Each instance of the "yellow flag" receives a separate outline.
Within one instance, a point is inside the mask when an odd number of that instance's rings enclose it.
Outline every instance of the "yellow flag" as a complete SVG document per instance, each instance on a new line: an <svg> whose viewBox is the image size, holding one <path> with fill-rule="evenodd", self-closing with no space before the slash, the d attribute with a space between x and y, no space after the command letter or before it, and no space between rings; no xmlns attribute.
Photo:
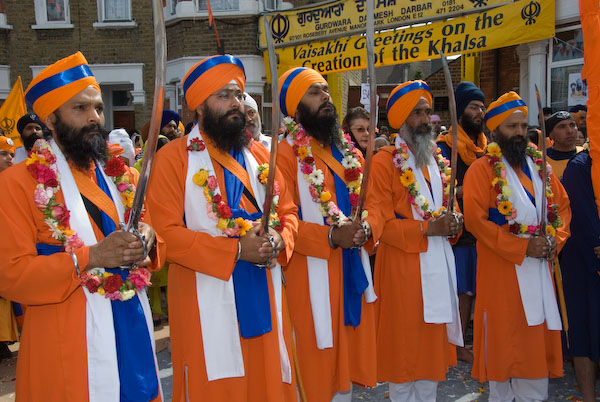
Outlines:
<svg viewBox="0 0 600 402"><path fill-rule="evenodd" d="M17 123L20 118L27 113L26 105L20 76L19 76L8 96L0 108L0 127L4 133L5 136L11 138L17 148L22 146L21 136L17 130Z"/></svg>

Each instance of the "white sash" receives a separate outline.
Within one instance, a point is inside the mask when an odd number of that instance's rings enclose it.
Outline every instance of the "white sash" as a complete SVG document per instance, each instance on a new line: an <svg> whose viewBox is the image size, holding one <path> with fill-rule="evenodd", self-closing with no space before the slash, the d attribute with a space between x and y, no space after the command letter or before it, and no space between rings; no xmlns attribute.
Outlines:
<svg viewBox="0 0 600 402"><path fill-rule="evenodd" d="M424 315L424 322L438 324L446 323L448 340L458 346L464 346L463 337L458 306L457 286L455 260L452 248L447 238L443 236L428 236L428 250L419 254ZM431 210L439 210L443 205L443 187L438 166L433 156L429 160L427 167L430 179L431 192L421 169L416 167L413 153L407 148L409 158L407 162L420 186L420 194L426 198ZM424 219L412 208L413 219L422 221ZM397 135L396 148L405 141Z"/></svg>
<svg viewBox="0 0 600 402"><path fill-rule="evenodd" d="M545 321L549 330L561 330L562 326L551 276L547 261L526 256L522 264L515 266L521 298L528 325L533 326L541 324ZM535 195L535 206L533 205L516 173L503 156L502 161L506 167L506 182L512 191L509 200L518 213L518 220L520 224L529 225L539 225L542 211L542 193L545 189L531 158L527 155L526 160L534 187Z"/></svg>
<svg viewBox="0 0 600 402"><path fill-rule="evenodd" d="M111 304L110 300L97 293L90 293L87 288L83 287L86 298L86 334L89 398L90 402L120 402L120 387L115 337ZM50 145L56 157L56 162L60 177L60 186L64 196L66 206L70 212L70 226L75 231L86 246L96 245L97 241L86 209L67 161L54 140L49 140ZM154 329L147 295L145 290L137 293L145 315L154 355L155 368L159 385L159 392L162 399L162 390L158 373L154 336ZM104 170L100 169L105 181L108 185L117 210L120 221L123 221L124 208L118 191L113 181L105 175ZM103 272L105 268L95 268Z"/></svg>
<svg viewBox="0 0 600 402"><path fill-rule="evenodd" d="M233 276L226 281L196 271L196 281L197 299L200 318L207 375L209 381L234 377L243 377L245 373L238 325L233 282ZM221 230L216 227L216 222L207 215L207 202L202 188L193 183L193 177L201 168L209 171L209 176L215 175L214 168L209 153L205 151L188 151L188 167L185 185L185 214L187 227L191 230L207 233L214 237L225 236ZM283 337L282 318L282 306L281 267L278 263L271 271L271 275L275 296L277 315L277 326L279 342L282 382L291 383L291 365ZM263 205L265 197L265 189L258 179L258 164L250 152L244 148L244 156L252 187L257 203ZM196 138L202 140L197 124L188 137L187 143ZM214 192L220 194L218 187Z"/></svg>
<svg viewBox="0 0 600 402"><path fill-rule="evenodd" d="M328 266L327 260L310 256L307 256L307 261L310 299L317 344L319 349L333 348L332 320L329 289ZM309 190L309 185L304 176L301 170L297 167L297 181L303 221L317 224L324 225L323 216L319 208L320 204L313 201L312 197ZM367 303L373 303L377 298L374 292L370 262L368 254L365 249L361 247L360 254L364 271L369 284L364 294ZM293 142L291 136L287 136L288 141L292 146Z"/></svg>

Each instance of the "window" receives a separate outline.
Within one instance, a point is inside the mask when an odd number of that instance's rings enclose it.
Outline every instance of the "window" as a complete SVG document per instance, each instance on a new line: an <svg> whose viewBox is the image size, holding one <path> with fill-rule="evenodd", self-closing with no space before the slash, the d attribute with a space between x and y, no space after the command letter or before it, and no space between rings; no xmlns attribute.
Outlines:
<svg viewBox="0 0 600 402"><path fill-rule="evenodd" d="M105 22L131 21L131 0L99 0L98 2L100 13L100 21Z"/></svg>
<svg viewBox="0 0 600 402"><path fill-rule="evenodd" d="M67 28L73 28L70 18L69 0L35 0L35 5L36 25L32 26L33 29L44 29Z"/></svg>
<svg viewBox="0 0 600 402"><path fill-rule="evenodd" d="M210 3L212 11L222 11L239 10L239 0L211 0ZM202 11L207 11L208 7L207 6L207 0L196 0L197 4L197 10L201 12Z"/></svg>
<svg viewBox="0 0 600 402"><path fill-rule="evenodd" d="M550 39L550 46L551 52L548 65L550 80L549 97L548 102L553 111L568 110L569 107L581 104L585 105L587 100L587 87L585 82L581 76L581 72L583 65L583 39L581 26L577 25L556 30L555 38Z"/></svg>
<svg viewBox="0 0 600 402"><path fill-rule="evenodd" d="M273 11L277 9L277 0L264 0L264 9L266 10Z"/></svg>

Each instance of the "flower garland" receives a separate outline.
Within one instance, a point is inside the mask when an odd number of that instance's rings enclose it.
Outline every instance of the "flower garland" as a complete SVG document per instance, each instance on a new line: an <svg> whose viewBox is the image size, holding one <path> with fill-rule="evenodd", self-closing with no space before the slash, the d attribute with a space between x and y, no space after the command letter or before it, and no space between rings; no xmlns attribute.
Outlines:
<svg viewBox="0 0 600 402"><path fill-rule="evenodd" d="M512 234L519 235L525 234L530 235L540 235L541 231L540 225L527 225L516 223L517 215L517 211L509 200L512 193L512 189L508 186L506 178L506 166L501 160L502 156L501 149L497 143L489 143L487 150L487 154L488 160L494 171L494 178L491 183L496 193L496 206L499 212L504 215L509 224L509 229ZM562 221L558 214L559 206L556 204L552 204L553 195L550 178L551 168L548 164L546 170L547 174L545 188L547 199L547 216L548 224L545 231L547 235L555 236L557 228L562 225ZM540 176L542 176L543 162L541 153L533 144L529 143L526 152L534 161L535 168Z"/></svg>
<svg viewBox="0 0 600 402"><path fill-rule="evenodd" d="M432 211L429 206L429 203L425 197L419 193L420 187L419 182L415 181L415 175L408 163L409 156L408 151L408 147L406 143L400 141L400 147L393 150L393 160L394 166L400 171L400 180L403 186L409 190L409 202L423 220L429 220L437 217L442 214L447 210L451 176L451 170L449 166L449 161L443 156L439 147L436 149L435 156L436 162L439 170L442 183L444 187L443 194L444 194L443 205L438 211Z"/></svg>
<svg viewBox="0 0 600 402"><path fill-rule="evenodd" d="M56 194L60 189L60 177L56 163L56 158L48 142L44 140L38 140L30 152L26 161L27 169L37 182L34 194L34 202L36 206L44 215L44 221L49 226L53 238L61 242L65 251L70 253L85 245L74 230L70 228L70 212L64 205L56 201ZM135 296L135 290L139 291L150 285L150 272L144 268L132 269L124 282L120 275L102 271L96 268L81 274L81 284L92 293L98 293L111 300L127 300ZM124 163L119 157L110 157L105 165L105 173L112 178L121 194L126 211L126 216L129 216L135 188L130 182Z"/></svg>
<svg viewBox="0 0 600 402"><path fill-rule="evenodd" d="M302 126L289 117L285 117L283 121L285 127L293 140L292 148L299 161L301 170L308 185L313 201L320 204L319 208L328 225L342 226L348 219L335 203L331 199L331 193L324 187L324 175L321 169L316 168L315 161L311 151L310 138ZM344 177L347 182L352 215L358 205L362 179L362 166L358 157L358 151L355 147L349 135L340 130L340 138L343 149L343 158L341 162L344 169ZM363 219L368 213L363 211Z"/></svg>

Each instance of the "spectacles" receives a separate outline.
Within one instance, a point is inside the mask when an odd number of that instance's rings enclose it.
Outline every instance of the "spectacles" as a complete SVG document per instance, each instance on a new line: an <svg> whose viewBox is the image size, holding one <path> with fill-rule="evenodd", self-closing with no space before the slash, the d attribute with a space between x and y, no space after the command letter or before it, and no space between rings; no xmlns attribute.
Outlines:
<svg viewBox="0 0 600 402"><path fill-rule="evenodd" d="M220 100L226 101L231 99L235 99L239 101L240 102L242 102L244 98L243 94L240 90L226 89L225 89L212 94L211 96L215 96L216 97Z"/></svg>

